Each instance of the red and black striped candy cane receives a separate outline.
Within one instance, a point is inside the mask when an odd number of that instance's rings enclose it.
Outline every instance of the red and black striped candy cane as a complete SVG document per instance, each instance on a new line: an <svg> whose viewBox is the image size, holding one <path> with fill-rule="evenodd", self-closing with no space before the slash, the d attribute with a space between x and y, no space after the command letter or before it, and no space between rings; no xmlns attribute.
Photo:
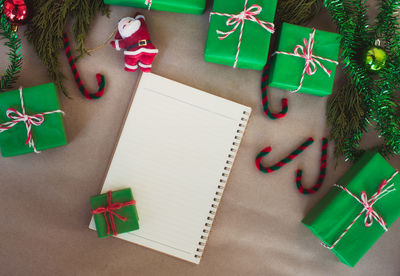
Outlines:
<svg viewBox="0 0 400 276"><path fill-rule="evenodd" d="M277 113L272 113L269 108L268 103L268 87L267 87L270 70L271 64L271 56L269 56L268 61L266 65L263 70L262 78L261 83L262 101L263 109L265 115L274 120L279 119L285 117L288 111L288 100L285 98L282 99L282 111Z"/></svg>
<svg viewBox="0 0 400 276"><path fill-rule="evenodd" d="M105 79L104 75L98 74L96 74L96 76L97 82L99 87L97 92L95 93L90 93L84 86L77 68L75 62L75 61L72 55L69 43L69 40L66 34L64 32L63 36L64 50L66 55L68 59L69 64L71 68L72 73L74 74L74 78L77 85L82 94L83 95L88 99L98 99L103 96L103 95L105 91Z"/></svg>
<svg viewBox="0 0 400 276"><path fill-rule="evenodd" d="M320 188L322 185L326 175L327 159L328 139L323 137L321 149L320 170L319 176L315 185L311 188L304 188L304 187L301 182L302 182L302 170L297 170L296 177L296 185L298 189L299 192L303 194L313 194L317 192Z"/></svg>
<svg viewBox="0 0 400 276"><path fill-rule="evenodd" d="M261 163L262 159L271 152L272 148L269 146L262 150L257 156L255 162L255 164L258 170L264 173L271 173L278 170L295 159L295 158L311 145L315 141L310 137L302 144L295 150L286 157L274 165L269 167L264 167Z"/></svg>

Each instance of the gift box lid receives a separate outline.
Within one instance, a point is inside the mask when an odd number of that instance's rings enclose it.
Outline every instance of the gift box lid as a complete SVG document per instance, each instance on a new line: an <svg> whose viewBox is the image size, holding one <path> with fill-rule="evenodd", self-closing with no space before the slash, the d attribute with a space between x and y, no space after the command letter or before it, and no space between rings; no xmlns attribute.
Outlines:
<svg viewBox="0 0 400 276"><path fill-rule="evenodd" d="M307 227L324 243L328 246L332 246L340 237L358 216L363 209L362 205L344 190L334 186L322 199L307 215L302 222ZM377 192L382 181L390 178L396 171L379 153L372 151L365 153L357 163L338 181L337 185L345 187L360 199L362 190L366 192L368 199ZM357 220L340 240L332 250L342 262L350 266L354 266L382 235L385 231L381 225L375 220L370 228L365 226L365 211ZM390 193L376 202L372 207L383 219L389 228L400 215L400 176L396 175L388 184L394 184L395 191Z"/></svg>
<svg viewBox="0 0 400 276"><path fill-rule="evenodd" d="M271 68L268 83L269 86L291 91L295 90L299 87L304 69L306 64L305 58L282 54L275 54L272 58ZM330 76L316 63L316 72L313 76L305 74L304 80L301 89L297 92L310 94L318 96L325 96L331 94L335 78L336 64L325 60L317 59L326 69L332 71ZM308 42L313 29L287 23L283 23L280 32L277 51L289 53L294 53L295 47L299 45L305 48L304 39ZM340 47L340 35L335 33L318 30L316 30L314 40L313 55L338 62ZM303 53L300 49L299 53Z"/></svg>

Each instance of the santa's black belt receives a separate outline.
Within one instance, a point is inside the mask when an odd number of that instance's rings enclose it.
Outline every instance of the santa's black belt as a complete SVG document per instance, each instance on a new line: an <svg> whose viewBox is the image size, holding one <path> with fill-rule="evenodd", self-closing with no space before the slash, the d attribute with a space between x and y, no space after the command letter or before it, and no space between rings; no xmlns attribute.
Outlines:
<svg viewBox="0 0 400 276"><path fill-rule="evenodd" d="M139 40L138 43L135 44L128 47L127 49L128 51L136 47L146 46L152 42L149 40Z"/></svg>

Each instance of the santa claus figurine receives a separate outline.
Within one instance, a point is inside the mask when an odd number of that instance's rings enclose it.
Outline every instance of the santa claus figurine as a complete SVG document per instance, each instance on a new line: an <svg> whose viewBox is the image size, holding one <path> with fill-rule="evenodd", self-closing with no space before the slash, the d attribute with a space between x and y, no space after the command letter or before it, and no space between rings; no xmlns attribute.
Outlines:
<svg viewBox="0 0 400 276"><path fill-rule="evenodd" d="M115 37L115 41L112 41L111 44L116 50L120 50L124 49L125 71L135 72L138 68L143 72L151 72L152 63L159 50L152 44L145 21L145 17L141 14L137 13L134 18L128 17L121 19L118 24L118 30Z"/></svg>

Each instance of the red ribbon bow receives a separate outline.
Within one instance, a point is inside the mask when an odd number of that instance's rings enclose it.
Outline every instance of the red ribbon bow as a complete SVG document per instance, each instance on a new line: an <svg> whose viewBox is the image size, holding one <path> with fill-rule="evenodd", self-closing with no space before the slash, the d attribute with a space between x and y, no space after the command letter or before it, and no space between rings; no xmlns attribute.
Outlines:
<svg viewBox="0 0 400 276"><path fill-rule="evenodd" d="M123 203L116 202L114 203L111 202L112 191L108 191L107 194L107 201L108 205L104 207L100 207L94 210L90 210L92 214L103 214L104 216L105 221L107 225L107 235L110 235L110 223L112 231L114 237L115 236L117 235L117 231L114 219L114 215L115 216L119 219L125 222L127 218L121 216L116 213L115 212L115 211L127 206L136 204L136 201L134 200ZM109 214L110 219L108 220L107 216L108 212Z"/></svg>
<svg viewBox="0 0 400 276"><path fill-rule="evenodd" d="M12 128L19 123L22 122L25 124L27 132L27 139L25 144L31 146L36 154L40 152L36 149L32 134L32 125L39 126L43 124L44 120L44 116L47 115L57 113L64 113L63 111L59 110L35 114L36 115L27 115L25 111L24 101L23 99L22 88L19 89L22 113L13 108L9 108L6 112L6 116L12 120L2 124L0 124L0 133L4 132Z"/></svg>
<svg viewBox="0 0 400 276"><path fill-rule="evenodd" d="M308 41L303 37L304 46L298 44L294 49L293 53L289 53L280 51L277 51L273 54L282 54L294 56L306 59L305 60L305 65L299 85L297 89L290 92L294 93L299 91L302 87L305 75L306 74L310 76L316 74L318 66L322 68L330 78L332 71L327 69L321 62L320 60L326 61L331 63L338 64L338 62L333 60L314 55L313 52L313 48L315 40L315 34L316 30L314 27Z"/></svg>

